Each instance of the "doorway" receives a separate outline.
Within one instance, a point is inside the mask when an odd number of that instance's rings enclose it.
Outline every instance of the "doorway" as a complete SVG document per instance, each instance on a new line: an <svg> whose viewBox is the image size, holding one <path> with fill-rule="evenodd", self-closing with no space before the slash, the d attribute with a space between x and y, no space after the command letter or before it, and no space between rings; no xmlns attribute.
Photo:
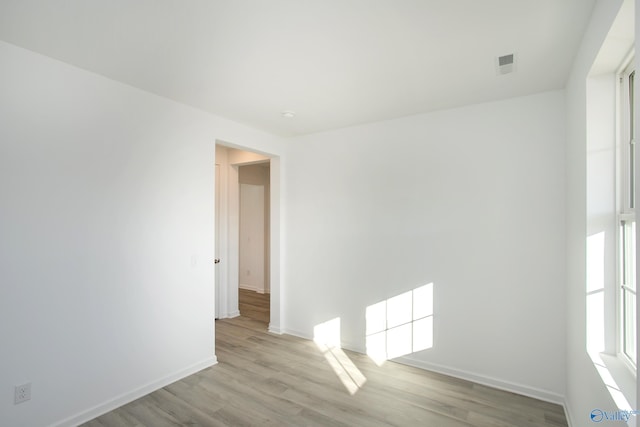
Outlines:
<svg viewBox="0 0 640 427"><path fill-rule="evenodd" d="M268 161L239 166L238 170L239 192L240 197L239 208L239 307L240 315L268 324L270 316L269 261L270 247L269 243L270 177L270 162Z"/></svg>
<svg viewBox="0 0 640 427"><path fill-rule="evenodd" d="M243 316L263 322L270 332L280 333L279 262L279 158L237 148L225 143L216 143L216 196L216 234L215 238L217 264L215 275L216 318L227 318Z"/></svg>

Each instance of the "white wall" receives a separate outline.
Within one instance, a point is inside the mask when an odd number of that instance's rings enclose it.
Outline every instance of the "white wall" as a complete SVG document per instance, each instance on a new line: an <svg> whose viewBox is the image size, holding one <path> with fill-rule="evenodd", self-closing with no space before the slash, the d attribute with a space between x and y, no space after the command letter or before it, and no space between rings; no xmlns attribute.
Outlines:
<svg viewBox="0 0 640 427"><path fill-rule="evenodd" d="M240 249L239 262L239 285L241 289L246 289L261 293L265 292L264 270L265 224L264 206L265 202L265 188L261 185L246 184L240 183L240 214L239 245Z"/></svg>
<svg viewBox="0 0 640 427"><path fill-rule="evenodd" d="M213 239L214 147L216 138L279 154L282 142L265 134L109 80L19 48L0 41L0 301L0 425L17 426L72 425L215 362L213 320ZM13 406L13 385L32 382L32 400Z"/></svg>
<svg viewBox="0 0 640 427"><path fill-rule="evenodd" d="M241 188L240 217L240 287L256 291L260 293L269 293L269 260L270 244L269 240L270 208L270 169L267 163L242 166L238 167L238 177ZM262 188L263 196L261 205L246 209L242 209L243 201L242 191L243 185L248 185L255 190ZM245 236L251 240L243 243L243 232L249 232L248 228L243 225L243 217L249 227L255 231L254 236ZM253 247L250 254L244 250L243 245ZM250 198L249 203L255 201ZM247 271L254 272L247 275Z"/></svg>
<svg viewBox="0 0 640 427"><path fill-rule="evenodd" d="M587 154L587 207L587 277L584 291L587 295L587 338L591 351L597 353L607 350L614 354L616 350L615 324L616 302L616 236L617 228L616 205L616 160L617 156L615 123L616 117L616 78L611 72L603 75L591 76L586 80L587 90L587 138L585 142Z"/></svg>
<svg viewBox="0 0 640 427"><path fill-rule="evenodd" d="M287 261L284 267L286 330L309 337L315 325L340 316L343 346L365 351L365 310L370 305L431 282L434 287L434 348L408 356L404 361L560 402L564 391L564 135L564 99L562 91L549 93L387 121L293 139L288 148L286 189Z"/></svg>
<svg viewBox="0 0 640 427"><path fill-rule="evenodd" d="M640 41L640 0L635 0L635 13L634 19L635 28L634 41ZM636 342L637 350L640 349L640 316L638 316L638 307L640 307L640 293L636 297ZM635 102L635 122L640 124L640 85L636 84L634 96ZM640 200L640 175L636 175L635 180L635 200ZM636 408L640 408L640 382L636 379ZM634 58L636 70L640 70L640 55L637 50ZM640 250L636 249L636 266L640 265ZM634 160L636 165L640 164L640 153L636 149L636 157ZM636 231L636 242L640 242L640 227L638 227ZM638 285L638 275L636 275L636 288ZM636 354L640 353L638 350Z"/></svg>
<svg viewBox="0 0 640 427"><path fill-rule="evenodd" d="M567 122L566 186L567 198L566 223L567 272L566 311L567 320L566 403L572 425L581 426L591 423L589 416L591 411L596 408L614 410L616 406L587 352L587 295L587 237L602 231L611 232L608 216L610 216L610 204L606 199L606 191L599 191L598 185L604 185L611 189L610 184L596 179L598 170L605 171L614 165L609 140L605 139L605 149L592 137L588 152L587 137L587 114L593 115L593 109L587 111L587 77L598 52L623 1L598 1L576 57L566 91L567 102L566 106ZM606 86L606 81L592 81L592 95ZM588 197L587 188L591 190Z"/></svg>

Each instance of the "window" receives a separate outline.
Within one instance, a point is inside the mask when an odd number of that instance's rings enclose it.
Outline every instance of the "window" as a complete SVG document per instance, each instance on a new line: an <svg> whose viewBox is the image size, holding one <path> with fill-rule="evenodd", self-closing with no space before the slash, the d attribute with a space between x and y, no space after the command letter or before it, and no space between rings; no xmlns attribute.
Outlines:
<svg viewBox="0 0 640 427"><path fill-rule="evenodd" d="M635 367L637 363L636 340L636 226L635 211L635 137L634 98L633 94L635 73L632 60L630 64L620 76L619 128L620 146L620 169L618 173L619 191L620 199L618 203L619 209L619 290L619 343L620 353Z"/></svg>

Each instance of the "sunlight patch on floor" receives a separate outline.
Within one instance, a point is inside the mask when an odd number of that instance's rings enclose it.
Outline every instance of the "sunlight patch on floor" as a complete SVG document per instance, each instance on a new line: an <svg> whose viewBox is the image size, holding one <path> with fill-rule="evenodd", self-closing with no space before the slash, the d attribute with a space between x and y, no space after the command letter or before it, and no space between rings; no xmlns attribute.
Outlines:
<svg viewBox="0 0 640 427"><path fill-rule="evenodd" d="M345 353L341 348L340 336L340 318L338 317L318 325L314 326L314 342L347 390L352 396L366 383L366 378Z"/></svg>

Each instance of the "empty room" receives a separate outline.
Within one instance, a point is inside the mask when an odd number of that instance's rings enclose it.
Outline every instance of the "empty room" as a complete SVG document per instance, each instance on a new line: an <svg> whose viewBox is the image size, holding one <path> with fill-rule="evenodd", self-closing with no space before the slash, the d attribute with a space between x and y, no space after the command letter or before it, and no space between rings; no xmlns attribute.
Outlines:
<svg viewBox="0 0 640 427"><path fill-rule="evenodd" d="M634 47L639 0L198 0L192 1L0 0L0 425L9 427L124 426L540 426L639 425L640 405L636 368L638 340L635 203L640 194L636 171L635 124L639 112Z"/></svg>

